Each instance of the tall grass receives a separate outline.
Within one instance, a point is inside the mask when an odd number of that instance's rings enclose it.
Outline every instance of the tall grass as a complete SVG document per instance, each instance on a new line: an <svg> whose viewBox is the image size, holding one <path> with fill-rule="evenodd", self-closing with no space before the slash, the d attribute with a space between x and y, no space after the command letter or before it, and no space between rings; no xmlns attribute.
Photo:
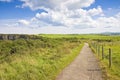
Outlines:
<svg viewBox="0 0 120 80"><path fill-rule="evenodd" d="M30 39L28 40L20 39L12 41L13 40L6 40L0 41L0 80L54 80L56 76L60 73L61 70L65 67L78 55L81 48L82 48L83 44L82 45L78 39L63 38L65 39L60 38L62 39L44 38L43 38L41 39L34 40Z"/></svg>

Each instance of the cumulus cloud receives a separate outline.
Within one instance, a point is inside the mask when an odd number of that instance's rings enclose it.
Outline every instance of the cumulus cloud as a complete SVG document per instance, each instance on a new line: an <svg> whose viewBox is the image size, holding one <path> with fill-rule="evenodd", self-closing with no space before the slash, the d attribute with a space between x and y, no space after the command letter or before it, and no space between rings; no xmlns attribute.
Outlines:
<svg viewBox="0 0 120 80"><path fill-rule="evenodd" d="M97 6L99 7L88 10L88 14L91 16L100 15L100 16L104 16L103 11L101 7L102 6Z"/></svg>
<svg viewBox="0 0 120 80"><path fill-rule="evenodd" d="M32 10L41 9L47 8L56 10L57 9L62 9L60 8L64 9L66 7L69 9L76 9L85 7L89 7L93 2L94 4L94 0L20 0L25 3L21 6L24 7L30 7Z"/></svg>
<svg viewBox="0 0 120 80"><path fill-rule="evenodd" d="M88 25L88 27L92 26L91 27L96 24L96 20L95 22L92 18L92 16L101 15L103 15L103 12L101 7L96 7L98 8L95 8L88 10L81 9L69 10L67 8L63 10L64 9L60 10L62 11L50 10L46 13L47 12L37 13L35 17L37 20L40 20L44 22L49 24L61 26L72 27L72 26L76 27L80 26L78 27L84 27L82 26L87 27Z"/></svg>
<svg viewBox="0 0 120 80"><path fill-rule="evenodd" d="M116 18L120 20L120 12L114 16L116 17Z"/></svg>
<svg viewBox="0 0 120 80"><path fill-rule="evenodd" d="M100 28L100 26L105 27L120 27L120 22L117 18L113 17L107 17L109 18L105 17L101 17L97 19L97 23L98 23Z"/></svg>
<svg viewBox="0 0 120 80"><path fill-rule="evenodd" d="M86 10L82 8L88 7L96 1L94 0L20 0L23 2L22 7L30 7L32 10L43 9L48 12L37 13L34 18L36 20L41 21L49 25L56 26L73 27L73 26L76 27L83 27L83 25L86 29L88 27L92 27L98 24L95 23L97 22L93 20L92 17L97 16L102 16L104 15L103 12L102 8L99 6L96 8L91 9L87 10Z"/></svg>
<svg viewBox="0 0 120 80"><path fill-rule="evenodd" d="M23 26L28 27L32 29L36 29L37 31L35 32L39 33L39 31L43 33L55 33L53 32L58 33L56 32L63 33L69 33L92 32L97 32L104 31L109 29L110 30L118 30L120 27L120 11L119 13L109 17L104 14L104 11L101 6L98 5L97 7L85 9L87 7L88 7L96 1L94 0L19 0L23 2L22 7L22 8L27 7L28 7L32 10L37 10L42 9L46 11L44 12L36 13L36 14L31 20L27 20L23 19L24 20L18 20L18 22L17 22L19 26Z"/></svg>
<svg viewBox="0 0 120 80"><path fill-rule="evenodd" d="M29 25L31 23L29 21L25 20L20 20L17 22L21 25Z"/></svg>
<svg viewBox="0 0 120 80"><path fill-rule="evenodd" d="M82 8L88 7L96 1L94 0L20 0L23 2L22 7L28 7L32 9L33 10L43 9L47 12L37 13L36 13L35 17L31 19L31 24L36 24L40 26L40 25L45 26L43 25L48 26L53 26L57 27L55 26L72 27L82 29L90 28L103 27L111 27L115 26L116 27L120 27L119 24L119 18L120 20L119 16L120 14L115 15L115 16L110 17L106 17L101 6L99 6L95 8L88 9L88 10ZM24 22L23 20L22 22Z"/></svg>

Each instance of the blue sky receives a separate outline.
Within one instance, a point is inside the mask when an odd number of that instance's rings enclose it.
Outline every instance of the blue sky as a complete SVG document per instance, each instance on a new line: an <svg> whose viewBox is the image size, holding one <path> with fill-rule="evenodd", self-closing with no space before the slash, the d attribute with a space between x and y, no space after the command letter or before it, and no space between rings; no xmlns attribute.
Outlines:
<svg viewBox="0 0 120 80"><path fill-rule="evenodd" d="M29 8L28 7L24 8L22 8L16 7L22 5L23 2L22 2L18 0L15 0L11 2L6 2L4 1L0 2L0 11L1 9L0 13L1 11L0 19L14 19L25 18L29 18L34 17L34 16L37 12L41 12L45 10L41 10L43 9L33 11Z"/></svg>
<svg viewBox="0 0 120 80"><path fill-rule="evenodd" d="M0 0L0 33L21 34L25 33L26 34L30 34L49 33L67 34L80 33L91 33L110 32L120 32L120 0L77 0L71 1L73 0L65 0L67 1L61 0Z"/></svg>

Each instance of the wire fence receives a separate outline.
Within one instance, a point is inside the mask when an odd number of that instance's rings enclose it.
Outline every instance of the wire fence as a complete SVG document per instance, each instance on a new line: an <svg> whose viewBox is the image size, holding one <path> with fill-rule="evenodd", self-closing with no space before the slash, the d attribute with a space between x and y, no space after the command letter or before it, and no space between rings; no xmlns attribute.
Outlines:
<svg viewBox="0 0 120 80"><path fill-rule="evenodd" d="M105 47L105 45L104 44L100 44L93 42L89 44L91 45L90 46L95 53L97 53L98 57L102 59L103 61L105 57L106 59L106 55L108 60L109 65L108 65L110 69L112 65L112 49L110 48L106 49ZM105 53L106 50L108 51L108 54Z"/></svg>

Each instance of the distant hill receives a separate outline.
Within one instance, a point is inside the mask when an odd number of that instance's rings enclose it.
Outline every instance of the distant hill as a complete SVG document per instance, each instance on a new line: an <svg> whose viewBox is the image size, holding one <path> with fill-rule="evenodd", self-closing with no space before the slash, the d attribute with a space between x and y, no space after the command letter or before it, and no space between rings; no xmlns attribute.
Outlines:
<svg viewBox="0 0 120 80"><path fill-rule="evenodd" d="M120 32L104 32L100 34L107 35L120 35Z"/></svg>

